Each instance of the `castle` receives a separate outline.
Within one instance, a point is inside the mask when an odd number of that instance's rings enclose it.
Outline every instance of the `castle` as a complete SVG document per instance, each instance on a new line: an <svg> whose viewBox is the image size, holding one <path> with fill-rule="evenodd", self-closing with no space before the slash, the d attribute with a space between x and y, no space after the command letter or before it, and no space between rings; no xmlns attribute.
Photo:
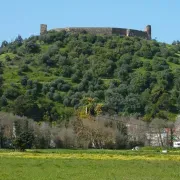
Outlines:
<svg viewBox="0 0 180 180"><path fill-rule="evenodd" d="M111 35L115 34L121 36L134 36L141 37L146 39L151 40L151 25L147 25L144 31L131 29L122 28L102 27L77 27L61 28L51 29L55 31L60 31L64 30L68 32L75 32L79 33L82 32L86 32L92 34L99 35L97 34ZM41 24L40 27L40 33L41 35L46 33L48 32L46 24Z"/></svg>

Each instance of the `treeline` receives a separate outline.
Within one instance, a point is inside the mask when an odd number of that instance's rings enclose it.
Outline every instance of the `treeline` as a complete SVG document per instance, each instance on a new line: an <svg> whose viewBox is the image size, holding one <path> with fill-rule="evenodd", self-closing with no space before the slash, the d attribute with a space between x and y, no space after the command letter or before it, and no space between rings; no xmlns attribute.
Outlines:
<svg viewBox="0 0 180 180"><path fill-rule="evenodd" d="M85 149L90 148L105 148L116 149L130 147L136 144L140 144L143 142L133 141L128 141L127 132L127 128L121 119L114 121L110 118L100 118L91 120L89 119L81 119L77 117L73 117L70 121L64 121L60 123L56 123L40 122L38 123L25 117L21 117L6 113L0 113L0 144L1 148L7 148L23 150L27 149L60 148L81 148Z"/></svg>
<svg viewBox="0 0 180 180"><path fill-rule="evenodd" d="M72 118L68 121L63 121L58 123L40 122L35 122L34 120L28 119L25 117L21 117L6 113L0 113L0 148L15 149L23 151L26 149L36 149L59 148L77 149L78 148L86 149L90 148L103 149L131 149L137 146L143 147L144 146L152 146L171 147L173 142L174 138L180 138L179 124L179 120L175 123L160 119L153 119L151 123L144 122L140 119L133 117L129 117L111 116L107 115L87 118L89 117L80 118L79 116L70 117Z"/></svg>
<svg viewBox="0 0 180 180"><path fill-rule="evenodd" d="M164 43L160 43L155 40L148 41L137 37L102 36L83 33L54 32L53 31L41 36L33 36L24 40L19 35L14 41L9 43L5 41L2 44L0 50L0 105L1 111L11 112L18 115L27 117L39 121L44 121L49 122L68 119L72 116L75 110L88 105L84 103L87 98L93 98L96 105L101 104L103 112L107 112L110 114L131 115L135 114L140 117L144 117L144 120L150 121L154 118L160 118L170 120L175 119L180 107L180 59L179 57L180 45L178 41L170 45Z"/></svg>

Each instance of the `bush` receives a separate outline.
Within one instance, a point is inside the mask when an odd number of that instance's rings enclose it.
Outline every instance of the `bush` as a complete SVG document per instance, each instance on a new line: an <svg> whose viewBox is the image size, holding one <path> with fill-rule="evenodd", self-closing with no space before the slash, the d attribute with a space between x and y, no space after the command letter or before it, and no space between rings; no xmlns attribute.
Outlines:
<svg viewBox="0 0 180 180"><path fill-rule="evenodd" d="M73 74L71 78L72 80L72 82L76 83L80 82L80 78L77 74Z"/></svg>
<svg viewBox="0 0 180 180"><path fill-rule="evenodd" d="M66 92L70 90L71 86L68 84L63 84L61 88L61 90Z"/></svg>
<svg viewBox="0 0 180 180"><path fill-rule="evenodd" d="M161 71L169 68L169 66L165 60L164 59L155 57L152 62L152 69L155 71Z"/></svg>
<svg viewBox="0 0 180 180"><path fill-rule="evenodd" d="M6 106L8 103L6 96L3 95L0 99L0 103L2 106Z"/></svg>
<svg viewBox="0 0 180 180"><path fill-rule="evenodd" d="M37 43L33 41L30 41L25 44L26 52L29 53L38 53L42 50L41 49L39 44L35 44Z"/></svg>
<svg viewBox="0 0 180 180"><path fill-rule="evenodd" d="M58 53L59 49L57 45L53 45L49 47L48 52L48 53L50 57Z"/></svg>
<svg viewBox="0 0 180 180"><path fill-rule="evenodd" d="M62 99L60 95L61 94L55 93L53 95L53 100L59 102L61 102Z"/></svg>
<svg viewBox="0 0 180 180"><path fill-rule="evenodd" d="M5 58L6 61L11 61L12 60L9 55L6 55Z"/></svg>
<svg viewBox="0 0 180 180"><path fill-rule="evenodd" d="M2 75L0 75L0 87L1 87L3 83L3 79L4 80Z"/></svg>
<svg viewBox="0 0 180 180"><path fill-rule="evenodd" d="M26 86L28 81L28 77L24 76L21 80L21 85Z"/></svg>
<svg viewBox="0 0 180 180"><path fill-rule="evenodd" d="M30 70L28 65L25 64L21 66L20 69L21 72L28 72Z"/></svg>
<svg viewBox="0 0 180 180"><path fill-rule="evenodd" d="M16 88L9 88L5 90L4 94L7 98L11 99L15 99L16 98L20 95L20 91Z"/></svg>
<svg viewBox="0 0 180 180"><path fill-rule="evenodd" d="M143 67L144 67L146 71L151 71L152 70L152 66L151 66L150 62L146 61L143 63Z"/></svg>
<svg viewBox="0 0 180 180"><path fill-rule="evenodd" d="M63 101L63 105L68 107L69 105L70 107L71 100L67 97L65 97Z"/></svg>

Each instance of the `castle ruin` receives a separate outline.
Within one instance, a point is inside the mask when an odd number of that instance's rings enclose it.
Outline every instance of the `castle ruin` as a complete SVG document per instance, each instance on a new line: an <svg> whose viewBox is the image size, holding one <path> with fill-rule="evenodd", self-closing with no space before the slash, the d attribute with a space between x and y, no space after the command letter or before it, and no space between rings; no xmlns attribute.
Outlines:
<svg viewBox="0 0 180 180"><path fill-rule="evenodd" d="M143 38L149 40L151 40L151 25L147 25L144 31L131 29L122 28L102 27L77 27L61 28L57 28L50 30L53 31L57 31L57 32L65 30L67 32L72 32L77 33L86 32L92 34L98 35L102 34L107 35L113 35L113 34L121 36L135 36ZM41 24L40 27L40 34L42 35L48 32L46 24Z"/></svg>

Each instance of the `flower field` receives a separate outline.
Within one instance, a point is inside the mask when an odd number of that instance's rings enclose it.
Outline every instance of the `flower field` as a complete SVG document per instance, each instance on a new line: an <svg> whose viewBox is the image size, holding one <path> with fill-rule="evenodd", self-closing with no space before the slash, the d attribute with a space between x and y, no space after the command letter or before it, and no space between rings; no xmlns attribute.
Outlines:
<svg viewBox="0 0 180 180"><path fill-rule="evenodd" d="M103 160L139 160L158 161L166 161L170 160L175 161L179 161L180 163L180 155L178 154L170 154L166 155L162 154L149 154L151 153L143 154L139 154L141 153L135 154L114 154L110 153L104 154L97 153L99 154L93 153L62 153L44 153L20 152L8 152L3 153L0 153L0 157L9 157L31 159L76 159Z"/></svg>
<svg viewBox="0 0 180 180"><path fill-rule="evenodd" d="M162 154L161 152L144 151L140 152L124 151L98 150L41 150L39 151L16 152L10 151L0 151L0 180L16 180L21 179L26 180L46 180L63 179L82 180L87 178L92 179L99 180L110 179L139 180L160 180L158 179L167 180L171 180L180 179L180 157L179 152L170 152L166 154Z"/></svg>

